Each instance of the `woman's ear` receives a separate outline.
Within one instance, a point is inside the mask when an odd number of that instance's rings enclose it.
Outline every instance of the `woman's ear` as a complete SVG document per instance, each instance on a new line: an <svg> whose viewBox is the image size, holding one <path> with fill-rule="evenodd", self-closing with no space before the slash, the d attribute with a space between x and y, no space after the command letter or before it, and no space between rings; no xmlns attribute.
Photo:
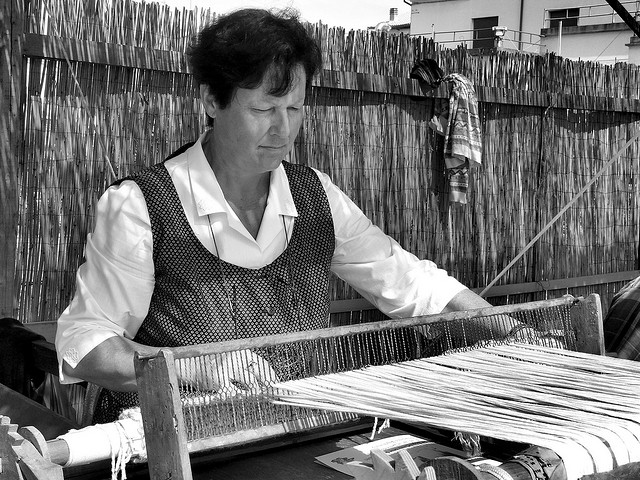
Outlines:
<svg viewBox="0 0 640 480"><path fill-rule="evenodd" d="M200 84L200 97L206 112L208 116L212 119L216 117L217 108L217 104L214 96L211 92L209 86L205 84Z"/></svg>

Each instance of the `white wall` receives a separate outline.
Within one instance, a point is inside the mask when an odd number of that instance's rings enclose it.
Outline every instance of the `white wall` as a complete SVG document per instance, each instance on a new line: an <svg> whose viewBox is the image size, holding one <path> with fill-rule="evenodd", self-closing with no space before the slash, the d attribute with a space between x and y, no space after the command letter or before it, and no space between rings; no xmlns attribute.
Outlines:
<svg viewBox="0 0 640 480"><path fill-rule="evenodd" d="M498 16L500 25L511 25L516 26L518 22L518 10L511 7L517 4L518 0L445 0L425 3L414 2L411 9L411 35L422 34L429 35L432 31L432 23L435 31L472 30L473 26L472 18Z"/></svg>
<svg viewBox="0 0 640 480"><path fill-rule="evenodd" d="M630 32L608 31L608 32L572 34L563 34L561 39L557 36L548 37L546 40L547 48L565 58L588 61L597 61L601 63L610 64L618 62L625 62L628 60L629 52L627 45L630 40Z"/></svg>

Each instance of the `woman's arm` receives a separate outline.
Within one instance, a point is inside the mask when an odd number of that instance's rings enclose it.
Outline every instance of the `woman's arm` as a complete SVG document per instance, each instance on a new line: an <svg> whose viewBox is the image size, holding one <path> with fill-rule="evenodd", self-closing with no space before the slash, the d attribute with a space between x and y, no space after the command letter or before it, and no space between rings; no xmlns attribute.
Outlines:
<svg viewBox="0 0 640 480"><path fill-rule="evenodd" d="M464 289L456 294L447 304L443 310L443 312L447 312L491 307L492 305L483 298L468 289Z"/></svg>
<svg viewBox="0 0 640 480"><path fill-rule="evenodd" d="M74 369L64 360L62 368L64 374L74 378L81 378L90 382L115 391L137 391L137 386L134 365L134 356L136 352L146 355L154 355L159 351L159 347L150 347L119 336L113 336L98 345L82 358Z"/></svg>
<svg viewBox="0 0 640 480"><path fill-rule="evenodd" d="M108 367L114 367L116 376L125 363L132 368L132 353L130 359L122 359L119 354L134 351L132 340L147 314L154 285L154 272L150 223L143 195L134 182L124 182L118 186L109 188L101 198L96 208L96 221L94 231L88 236L85 252L85 261L77 271L74 298L58 320L56 343L62 383L71 383L83 380L93 380L92 368L106 373ZM78 364L97 347L93 361L86 362L92 369ZM78 376L71 372L92 376ZM113 337L117 337L122 341L118 342Z"/></svg>

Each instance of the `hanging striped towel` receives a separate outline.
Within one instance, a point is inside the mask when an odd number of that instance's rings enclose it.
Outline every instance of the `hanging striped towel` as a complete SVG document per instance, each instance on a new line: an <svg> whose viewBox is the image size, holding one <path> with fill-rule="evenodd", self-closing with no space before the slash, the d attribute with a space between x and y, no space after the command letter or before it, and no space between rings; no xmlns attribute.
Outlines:
<svg viewBox="0 0 640 480"><path fill-rule="evenodd" d="M466 204L469 178L469 167L481 165L482 141L477 99L473 85L467 78L462 75L455 73L446 76L442 79L449 84L449 109L448 120L444 128L445 142L444 154L450 188L449 201Z"/></svg>

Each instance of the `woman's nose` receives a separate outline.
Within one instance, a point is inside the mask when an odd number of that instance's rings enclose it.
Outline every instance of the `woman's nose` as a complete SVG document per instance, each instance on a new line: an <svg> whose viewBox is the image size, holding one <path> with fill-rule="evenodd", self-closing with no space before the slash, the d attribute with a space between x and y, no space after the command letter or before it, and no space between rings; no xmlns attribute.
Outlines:
<svg viewBox="0 0 640 480"><path fill-rule="evenodd" d="M276 110L275 114L274 112L271 128L271 133L280 136L284 138L288 137L290 132L290 122L287 110L282 111Z"/></svg>

